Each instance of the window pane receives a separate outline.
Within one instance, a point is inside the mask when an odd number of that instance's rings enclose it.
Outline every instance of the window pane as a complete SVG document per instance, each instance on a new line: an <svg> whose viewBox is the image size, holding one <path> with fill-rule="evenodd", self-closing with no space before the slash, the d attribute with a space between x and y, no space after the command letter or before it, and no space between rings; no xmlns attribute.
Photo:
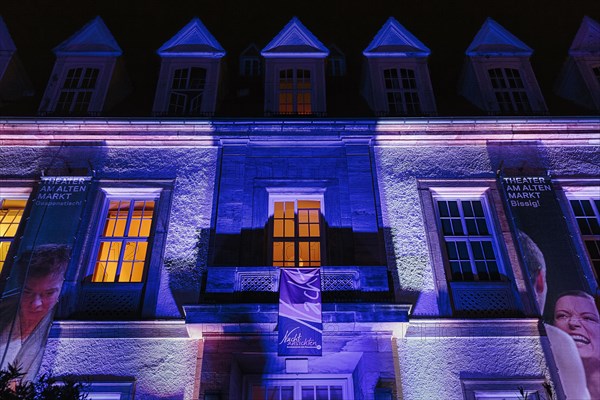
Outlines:
<svg viewBox="0 0 600 400"><path fill-rule="evenodd" d="M283 256L283 242L274 242L273 245L273 265L276 266L283 266L284 257Z"/></svg>
<svg viewBox="0 0 600 400"><path fill-rule="evenodd" d="M154 205L154 201L136 201L134 204L134 209L132 213L128 234L129 237L148 237L150 234L150 230L152 219Z"/></svg>
<svg viewBox="0 0 600 400"><path fill-rule="evenodd" d="M294 208L294 202L285 202L285 218L294 218L295 211Z"/></svg>
<svg viewBox="0 0 600 400"><path fill-rule="evenodd" d="M341 386L331 386L330 389L330 400L343 400L343 391Z"/></svg>
<svg viewBox="0 0 600 400"><path fill-rule="evenodd" d="M329 400L328 397L328 387L326 386L317 386L316 389L316 400Z"/></svg>
<svg viewBox="0 0 600 400"><path fill-rule="evenodd" d="M114 282L116 275L118 262L121 250L121 242L101 242L97 259L96 267L92 279L93 282Z"/></svg>
<svg viewBox="0 0 600 400"><path fill-rule="evenodd" d="M310 224L310 237L319 237L320 235L320 228L319 224Z"/></svg>
<svg viewBox="0 0 600 400"><path fill-rule="evenodd" d="M281 387L281 400L294 400L293 395L293 387L291 386L283 386L285 387Z"/></svg>
<svg viewBox="0 0 600 400"><path fill-rule="evenodd" d="M302 400L315 400L314 387L310 386L302 386L301 391Z"/></svg>
<svg viewBox="0 0 600 400"><path fill-rule="evenodd" d="M291 220L286 219L285 222L285 237L294 237L295 235L294 219Z"/></svg>
<svg viewBox="0 0 600 400"><path fill-rule="evenodd" d="M285 242L284 249L284 254L285 266L295 266L295 243L291 242Z"/></svg>
<svg viewBox="0 0 600 400"><path fill-rule="evenodd" d="M121 268L118 280L120 282L141 282L143 271L143 267L147 250L147 242L126 242Z"/></svg>
<svg viewBox="0 0 600 400"><path fill-rule="evenodd" d="M438 209L441 217L449 217L450 214L449 213L448 205L446 201L438 201Z"/></svg>
<svg viewBox="0 0 600 400"><path fill-rule="evenodd" d="M301 209L299 204L298 217L298 221L301 223L305 223L309 221L309 216L308 212L310 211Z"/></svg>
<svg viewBox="0 0 600 400"><path fill-rule="evenodd" d="M311 266L319 266L321 265L320 246L320 242L310 242L310 254Z"/></svg>
<svg viewBox="0 0 600 400"><path fill-rule="evenodd" d="M283 202L274 202L274 218L283 218Z"/></svg>
<svg viewBox="0 0 600 400"><path fill-rule="evenodd" d="M283 237L283 220L275 220L274 223L274 237Z"/></svg>
<svg viewBox="0 0 600 400"><path fill-rule="evenodd" d="M302 224L300 225L299 226L299 236L302 237L309 237L309 225L307 224Z"/></svg>
<svg viewBox="0 0 600 400"><path fill-rule="evenodd" d="M0 272L1 272L7 256L11 243L10 241L0 241Z"/></svg>

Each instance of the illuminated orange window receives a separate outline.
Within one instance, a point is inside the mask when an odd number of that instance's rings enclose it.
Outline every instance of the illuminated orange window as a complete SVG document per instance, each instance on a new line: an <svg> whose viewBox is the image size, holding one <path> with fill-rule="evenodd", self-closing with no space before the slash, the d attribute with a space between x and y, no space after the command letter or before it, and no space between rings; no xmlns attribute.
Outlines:
<svg viewBox="0 0 600 400"><path fill-rule="evenodd" d="M99 241L99 246L93 275L92 282L142 282L148 249L148 241L151 231L155 202L151 200L110 200L106 217Z"/></svg>
<svg viewBox="0 0 600 400"><path fill-rule="evenodd" d="M287 200L285 201L274 201L273 206L273 266L288 267L312 267L321 266L322 257L321 252L322 243L321 226L321 205L319 200Z"/></svg>
<svg viewBox="0 0 600 400"><path fill-rule="evenodd" d="M15 199L0 199L0 272L2 271L8 252L13 241L21 221L27 200Z"/></svg>
<svg viewBox="0 0 600 400"><path fill-rule="evenodd" d="M279 113L286 114L311 114L312 110L312 94L311 71L302 69L288 69L279 71Z"/></svg>

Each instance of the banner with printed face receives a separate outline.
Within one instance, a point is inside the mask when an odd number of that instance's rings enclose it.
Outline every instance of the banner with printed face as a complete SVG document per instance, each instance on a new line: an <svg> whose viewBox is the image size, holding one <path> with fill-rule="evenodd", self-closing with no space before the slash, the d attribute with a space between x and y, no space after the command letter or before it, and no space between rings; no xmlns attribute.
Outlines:
<svg viewBox="0 0 600 400"><path fill-rule="evenodd" d="M28 381L32 380L39 369L55 308L59 298L65 276L71 257L72 250L89 190L91 181L90 177L42 177L33 195L31 209L10 270L10 274L0 302L0 351L1 367L6 368L9 364L18 365Z"/></svg>
<svg viewBox="0 0 600 400"><path fill-rule="evenodd" d="M500 177L509 214L513 223L520 252L529 279L530 287L545 322L545 330L548 336L566 399L579 399L600 398L600 380L592 378L592 371L600 371L600 316L593 297L589 292L589 286L584 277L579 259L564 218L564 213L553 189L552 183L547 176L504 176Z"/></svg>
<svg viewBox="0 0 600 400"><path fill-rule="evenodd" d="M322 352L322 331L323 327L322 320L321 283L320 268L281 268L278 331L278 355L283 356L320 356Z"/></svg>

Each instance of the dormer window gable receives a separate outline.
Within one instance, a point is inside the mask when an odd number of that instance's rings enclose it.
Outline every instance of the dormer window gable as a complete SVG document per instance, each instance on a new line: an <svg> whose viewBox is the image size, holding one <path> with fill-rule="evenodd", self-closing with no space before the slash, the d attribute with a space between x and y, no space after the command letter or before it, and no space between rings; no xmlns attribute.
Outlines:
<svg viewBox="0 0 600 400"><path fill-rule="evenodd" d="M57 59L39 109L40 114L71 115L100 115L107 107L106 100L111 86L115 86L115 91L123 90L122 85L118 85L114 82L113 77L118 57L122 54L122 50L101 18L96 17L68 39L53 49ZM113 99L120 95L113 94Z"/></svg>
<svg viewBox="0 0 600 400"><path fill-rule="evenodd" d="M11 37L7 27L2 18L0 16L0 82L3 78L6 70L9 63L16 51L16 47Z"/></svg>
<svg viewBox="0 0 600 400"><path fill-rule="evenodd" d="M32 85L17 55L17 49L4 21L0 16L0 108L25 96L30 96L33 94Z"/></svg>
<svg viewBox="0 0 600 400"><path fill-rule="evenodd" d="M153 110L155 115L181 116L210 116L214 114L217 104L219 83L221 75L221 64L226 52L216 39L207 29L198 17L194 18L162 46L158 49L157 53L162 59Z"/></svg>
<svg viewBox="0 0 600 400"><path fill-rule="evenodd" d="M533 50L519 39L489 17L483 25L466 51L467 58L459 85L461 94L477 107L492 115L504 114L512 115L547 114L547 108L531 66L529 58L533 54Z"/></svg>
<svg viewBox="0 0 600 400"><path fill-rule="evenodd" d="M326 111L325 80L325 60L330 52L295 16L273 39L261 52L265 60L265 115L324 115Z"/></svg>
<svg viewBox="0 0 600 400"><path fill-rule="evenodd" d="M586 16L583 20L568 52L568 57L563 67L555 88L557 94L581 106L591 110L600 111L600 23Z"/></svg>
<svg viewBox="0 0 600 400"><path fill-rule="evenodd" d="M379 116L403 116L434 115L436 111L435 102L427 62L431 50L426 46L394 18L390 17L378 32L363 53L366 59L361 90L363 96L375 114Z"/></svg>

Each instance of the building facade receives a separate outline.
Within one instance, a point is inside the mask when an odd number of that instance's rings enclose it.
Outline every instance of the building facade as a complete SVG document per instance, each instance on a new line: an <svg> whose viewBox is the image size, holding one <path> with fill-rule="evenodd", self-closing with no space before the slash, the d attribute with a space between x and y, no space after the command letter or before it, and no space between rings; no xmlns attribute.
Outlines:
<svg viewBox="0 0 600 400"><path fill-rule="evenodd" d="M532 50L492 19L486 20L469 47L459 88L464 98L487 116L438 116L427 64L430 49L391 17L363 53L365 64L361 93L371 114L352 118L327 117L328 48L295 17L259 52L254 45L243 53L249 68L240 68L242 86L252 92L252 75L264 71L263 118L214 116L226 96L221 86L225 51L200 20L195 18L158 50L161 63L154 104L146 118L111 116L106 111L130 92L117 42L99 16L56 48L56 62L36 115L5 117L0 122L0 255L4 311L15 317L3 323L3 363L28 356L21 349L33 344L24 328L27 295L43 304L32 283L36 250L60 243L69 249L61 292L45 329L35 326L37 358L30 363L32 371L85 380L91 399L518 399L520 388L532 398L595 398L600 389L591 377L600 366L600 354L579 357L581 347L600 344L600 321L568 315L589 331L558 333L561 292L580 292L578 299L598 298L600 273L600 117L550 116L529 60ZM281 355L279 294L282 269L301 270L319 270L322 335L318 355ZM589 80L576 82L593 95L600 93L600 79L590 79L598 68L600 24L586 17L574 45L586 48L585 57L573 49L565 66L564 79L583 70ZM10 66L17 54L4 23L0 32ZM13 80L20 68L0 70L0 88ZM573 348L574 365L561 349ZM5 102L26 96L26 88ZM591 99L586 106L599 111Z"/></svg>

